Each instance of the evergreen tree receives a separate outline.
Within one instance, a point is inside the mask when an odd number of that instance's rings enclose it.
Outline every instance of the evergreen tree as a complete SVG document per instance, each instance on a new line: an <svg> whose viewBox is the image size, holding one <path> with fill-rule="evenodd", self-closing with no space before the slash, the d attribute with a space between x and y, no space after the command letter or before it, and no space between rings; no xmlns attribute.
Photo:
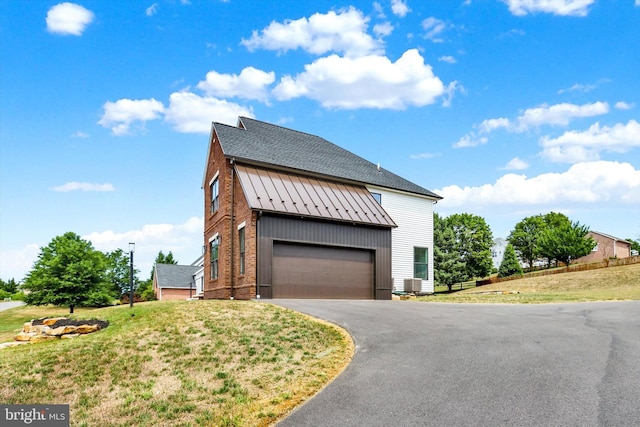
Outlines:
<svg viewBox="0 0 640 427"><path fill-rule="evenodd" d="M454 284L468 280L468 276L466 272L464 263L462 262L460 254L456 247L456 239L452 228L438 214L434 214L434 270L435 282L440 285L446 285L450 293Z"/></svg>
<svg viewBox="0 0 640 427"><path fill-rule="evenodd" d="M505 250L503 259L500 265L498 273L498 277L507 277L515 275L522 275L523 271L513 245L509 242Z"/></svg>

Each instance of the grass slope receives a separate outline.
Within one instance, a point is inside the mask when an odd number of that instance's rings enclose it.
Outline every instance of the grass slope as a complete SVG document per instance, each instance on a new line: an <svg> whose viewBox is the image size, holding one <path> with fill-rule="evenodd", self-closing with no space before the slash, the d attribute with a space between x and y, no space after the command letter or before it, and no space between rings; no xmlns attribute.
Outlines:
<svg viewBox="0 0 640 427"><path fill-rule="evenodd" d="M339 328L267 303L231 301L194 301L190 302L158 302L137 304L132 311L126 306L83 311L74 318L100 318L110 321L110 326L100 332L77 338L9 348L0 351L0 403L67 403L71 405L71 425L78 426L183 426L208 425L220 426L271 425L321 388L343 370L353 354L353 342ZM22 323L22 316L35 314L29 306L0 312L0 325ZM45 309L40 308L36 317L42 316Z"/></svg>
<svg viewBox="0 0 640 427"><path fill-rule="evenodd" d="M464 290L450 294L441 294L419 298L419 300L433 302L488 303L533 303L576 302L618 300L640 300L640 264L627 265L594 270L573 272L539 277L534 277L502 282Z"/></svg>

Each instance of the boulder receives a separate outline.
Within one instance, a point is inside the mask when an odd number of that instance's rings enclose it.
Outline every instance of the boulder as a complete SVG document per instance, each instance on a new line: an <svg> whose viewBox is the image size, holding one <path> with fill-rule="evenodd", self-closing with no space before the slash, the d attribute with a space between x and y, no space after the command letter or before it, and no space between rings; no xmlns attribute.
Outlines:
<svg viewBox="0 0 640 427"><path fill-rule="evenodd" d="M0 343L0 349L17 346L27 344L29 343L26 341L19 341L17 342L10 342Z"/></svg>
<svg viewBox="0 0 640 427"><path fill-rule="evenodd" d="M30 332L21 332L15 336L14 339L15 341L24 342L29 341L37 334Z"/></svg>
<svg viewBox="0 0 640 427"><path fill-rule="evenodd" d="M79 334L86 334L95 332L99 330L99 328L97 324L93 324L95 325L81 325L76 328L75 332Z"/></svg>
<svg viewBox="0 0 640 427"><path fill-rule="evenodd" d="M61 335L60 338L63 339L72 339L77 337L81 335L77 333L68 333L70 334Z"/></svg>
<svg viewBox="0 0 640 427"><path fill-rule="evenodd" d="M45 325L49 326L54 325L57 321L62 320L66 320L66 318L64 317L57 317L53 318L47 318L42 321L42 324Z"/></svg>
<svg viewBox="0 0 640 427"><path fill-rule="evenodd" d="M59 339L60 338L56 336L44 335L39 335L32 337L30 340L31 343L37 343L46 341L55 340Z"/></svg>
<svg viewBox="0 0 640 427"><path fill-rule="evenodd" d="M50 329L47 333L48 335L59 336L75 333L78 328L77 326L61 326L56 328Z"/></svg>

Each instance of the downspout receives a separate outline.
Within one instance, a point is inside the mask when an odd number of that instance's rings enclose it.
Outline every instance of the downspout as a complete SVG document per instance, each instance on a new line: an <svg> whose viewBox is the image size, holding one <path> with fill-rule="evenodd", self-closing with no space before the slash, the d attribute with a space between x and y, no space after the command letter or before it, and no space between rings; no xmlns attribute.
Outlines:
<svg viewBox="0 0 640 427"><path fill-rule="evenodd" d="M256 259L255 265L256 273L255 271L256 283L256 298L259 299L261 298L259 285L260 281L258 263L259 265L259 253L258 253L260 234L259 229L260 219L262 215L262 211L258 211L256 214L256 219L255 234L256 232L255 245L255 261Z"/></svg>
<svg viewBox="0 0 640 427"><path fill-rule="evenodd" d="M235 158L230 159L231 169L231 209L230 232L230 252L231 256L230 263L231 270L230 283L230 299L235 299L234 283L235 273L235 266L234 259L235 261L234 244L234 222L235 216L234 207L235 203L234 196L234 188L235 184L234 179L234 164Z"/></svg>

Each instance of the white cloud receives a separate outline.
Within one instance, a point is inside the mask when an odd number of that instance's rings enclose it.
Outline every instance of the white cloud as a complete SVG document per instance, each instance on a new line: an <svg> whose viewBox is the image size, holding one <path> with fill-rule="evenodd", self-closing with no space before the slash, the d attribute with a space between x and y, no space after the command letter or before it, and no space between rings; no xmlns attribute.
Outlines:
<svg viewBox="0 0 640 427"><path fill-rule="evenodd" d="M157 13L158 8L158 4L156 3L154 3L146 9L145 12L147 16L152 16Z"/></svg>
<svg viewBox="0 0 640 427"><path fill-rule="evenodd" d="M181 224L148 224L139 229L120 232L111 230L89 233L81 238L91 241L95 249L105 252L111 251L119 248L128 253L129 249L129 242L135 243L134 261L135 267L139 269L141 278L146 278L153 266L155 258L161 249L166 255L170 250L180 264L191 264L202 253L203 237L203 218L191 217Z"/></svg>
<svg viewBox="0 0 640 427"><path fill-rule="evenodd" d="M86 28L94 19L94 14L89 10L79 5L73 3L66 2L55 5L48 10L46 18L47 30L52 33L67 35L73 35L80 36Z"/></svg>
<svg viewBox="0 0 640 427"><path fill-rule="evenodd" d="M146 121L158 119L164 111L164 107L162 103L154 99L133 100L124 98L113 102L108 101L103 105L104 113L98 123L104 127L111 128L113 134L118 136L131 134L131 125L140 121L143 125Z"/></svg>
<svg viewBox="0 0 640 427"><path fill-rule="evenodd" d="M391 7L393 14L397 16L402 17L406 16L411 10L403 0L391 0Z"/></svg>
<svg viewBox="0 0 640 427"><path fill-rule="evenodd" d="M597 87L597 85L593 84L579 84L577 83L566 89L562 89L558 90L558 94L561 94L567 92L581 92L586 93L591 91Z"/></svg>
<svg viewBox="0 0 640 427"><path fill-rule="evenodd" d="M86 133L81 131L76 131L75 133L71 135L72 137L77 138L88 138L89 136L90 135Z"/></svg>
<svg viewBox="0 0 640 427"><path fill-rule="evenodd" d="M301 18L297 20L288 20L283 23L273 22L260 32L254 31L251 38L247 40L244 39L240 42L250 50L260 49L273 50L284 52L300 48L313 54L320 55L330 52L343 53L348 56L358 56L382 52L382 42L373 39L367 32L368 19L357 9L351 7L338 12L332 11L325 14L317 13L308 18Z"/></svg>
<svg viewBox="0 0 640 427"><path fill-rule="evenodd" d="M615 108L621 110L628 110L634 108L635 104L633 103L629 103L622 101L620 101L615 104Z"/></svg>
<svg viewBox="0 0 640 427"><path fill-rule="evenodd" d="M523 16L532 13L548 13L561 16L576 16L583 17L587 15L589 10L589 6L593 4L596 0L501 0L507 4L510 12L517 16Z"/></svg>
<svg viewBox="0 0 640 427"><path fill-rule="evenodd" d="M211 129L211 123L214 121L234 125L236 124L238 116L254 117L252 109L244 107L238 104L211 97L202 97L193 93L187 92L176 92L170 95L170 102L165 114L165 121L171 123L176 131L184 133L197 133L208 134Z"/></svg>
<svg viewBox="0 0 640 427"><path fill-rule="evenodd" d="M275 73L262 71L253 67L245 67L239 75L233 74L221 74L215 71L211 71L207 73L205 80L198 83L197 87L202 90L208 95L218 97L236 97L246 99L251 99L266 102L268 99L267 87L275 81Z"/></svg>
<svg viewBox="0 0 640 427"><path fill-rule="evenodd" d="M0 254L0 258L3 262L0 262L0 278L7 280L13 278L17 281L21 281L27 273L32 268L34 263L37 259L40 251L38 244L29 244L19 249L13 250L3 250Z"/></svg>
<svg viewBox="0 0 640 427"><path fill-rule="evenodd" d="M630 163L598 161L579 163L571 166L565 173L548 173L529 178L525 175L507 174L501 177L494 183L472 187L452 185L433 191L445 198L437 204L444 208L465 207L465 209L490 206L496 208L507 206L529 206L534 205L543 207L553 204L566 207L578 203L588 203L635 204L640 203L640 170L636 170Z"/></svg>
<svg viewBox="0 0 640 427"><path fill-rule="evenodd" d="M387 57L373 55L356 58L345 58L334 55L319 59L305 67L305 71L295 76L284 76L272 93L278 100L287 100L303 96L313 99L321 103L324 107L342 109L368 108L389 109L404 109L410 106L422 106L434 103L436 98L445 93L445 88L441 80L433 74L432 68L424 63L424 59L416 49L407 50L394 64Z"/></svg>
<svg viewBox="0 0 640 427"><path fill-rule="evenodd" d="M567 103L563 103L550 106L544 105L534 108L527 109L521 116L517 118L516 131L525 131L533 127L537 127L545 125L567 126L573 118L578 118L591 117L608 113L609 111L609 105L605 102L595 102L590 104L579 105Z"/></svg>
<svg viewBox="0 0 640 427"><path fill-rule="evenodd" d="M409 156L411 157L409 158L418 160L427 159L438 157L441 155L436 153L431 153L425 152L427 153L413 154Z"/></svg>
<svg viewBox="0 0 640 427"><path fill-rule="evenodd" d="M569 131L556 138L543 137L540 141L543 148L542 155L553 162L567 162L572 163L590 160L596 160L600 158L600 152L606 152L625 153L636 147L640 147L640 123L631 119L626 125L619 123L611 127L601 125L597 122L584 132L576 131Z"/></svg>
<svg viewBox="0 0 640 427"><path fill-rule="evenodd" d="M512 159L501 169L508 170L524 170L528 168L529 164L525 161L522 160L518 157L516 157Z"/></svg>
<svg viewBox="0 0 640 427"><path fill-rule="evenodd" d="M444 21L441 20L434 17L429 17L422 21L422 26L425 31L424 37L427 39L437 43L443 41L441 36L444 31L448 29L448 24Z"/></svg>
<svg viewBox="0 0 640 427"><path fill-rule="evenodd" d="M640 6L640 0L635 0L635 6L638 7Z"/></svg>
<svg viewBox="0 0 640 427"><path fill-rule="evenodd" d="M457 60L452 56L448 56L442 56L438 58L438 61L443 62L450 63L448 64L453 64L457 63Z"/></svg>
<svg viewBox="0 0 640 427"><path fill-rule="evenodd" d="M473 132L464 136L457 142L453 144L453 148L464 148L473 147L485 144L489 141L487 137L482 137L478 138Z"/></svg>
<svg viewBox="0 0 640 427"><path fill-rule="evenodd" d="M510 120L506 118L497 118L493 119L487 119L482 122L477 126L480 133L489 133L496 129L503 128L509 129L512 126Z"/></svg>
<svg viewBox="0 0 640 427"><path fill-rule="evenodd" d="M394 27L393 26L390 22L385 22L378 24L374 25L373 30L374 34L379 37L384 37L390 35L393 31Z"/></svg>
<svg viewBox="0 0 640 427"><path fill-rule="evenodd" d="M88 192L86 191L94 192L110 192L115 190L112 184L108 183L101 184L84 182L78 182L74 181L72 182L68 182L62 185L54 187L53 190L57 192L81 191Z"/></svg>

